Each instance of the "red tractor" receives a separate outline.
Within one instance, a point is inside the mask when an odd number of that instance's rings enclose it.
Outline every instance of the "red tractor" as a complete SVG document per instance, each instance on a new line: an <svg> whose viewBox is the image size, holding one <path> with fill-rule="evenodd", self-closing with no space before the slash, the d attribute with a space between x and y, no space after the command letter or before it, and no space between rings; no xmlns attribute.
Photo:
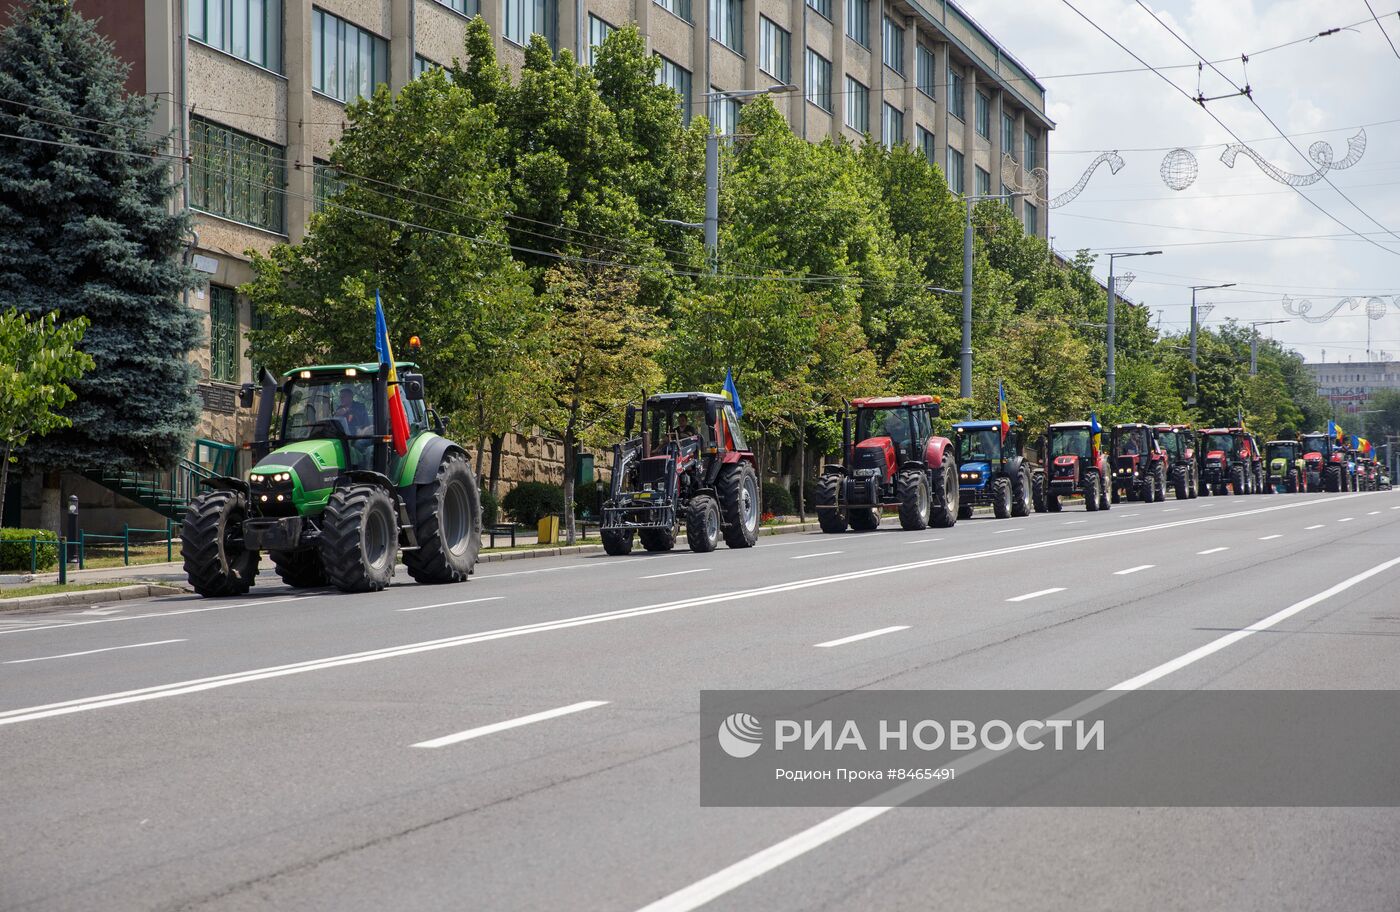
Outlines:
<svg viewBox="0 0 1400 912"><path fill-rule="evenodd" d="M1217 496L1225 496L1227 489L1235 495L1264 493L1266 475L1263 465L1263 455L1254 436L1243 427L1206 429L1200 432L1201 448L1204 452L1203 481Z"/></svg>
<svg viewBox="0 0 1400 912"><path fill-rule="evenodd" d="M902 528L911 531L929 527L952 527L958 518L959 484L955 454L951 440L933 434L933 420L939 415L939 398L927 395L855 399L843 420L842 464L825 464L816 492L816 507L823 532L868 531L878 528L884 507L898 508Z"/></svg>
<svg viewBox="0 0 1400 912"><path fill-rule="evenodd" d="M1108 455L1100 449L1095 459L1092 440L1093 431L1090 421L1052 423L1041 440L1039 448L1045 468L1039 471L1034 491L1036 512L1060 512L1063 497L1083 496L1086 511L1108 510L1110 506L1108 490L1110 480Z"/></svg>
<svg viewBox="0 0 1400 912"><path fill-rule="evenodd" d="M1133 423L1116 425L1112 428L1110 442L1114 470L1111 489L1111 501L1118 504L1122 498L1148 503L1165 501L1168 455L1161 447L1154 428L1145 424Z"/></svg>
<svg viewBox="0 0 1400 912"><path fill-rule="evenodd" d="M755 455L746 446L733 406L725 396L709 393L691 392L653 395L644 401L639 437L631 437L639 409L628 406L624 442L614 445L614 464L610 497L602 506L601 538L608 555L625 555L631 552L635 534L647 551L671 551L682 526L692 552L713 552L722 538L730 548L748 548L755 544L759 522L759 496Z"/></svg>
<svg viewBox="0 0 1400 912"><path fill-rule="evenodd" d="M1160 444L1167 455L1170 465L1168 480L1177 500L1196 498L1200 490L1200 454L1195 432L1187 425L1164 425L1153 426Z"/></svg>

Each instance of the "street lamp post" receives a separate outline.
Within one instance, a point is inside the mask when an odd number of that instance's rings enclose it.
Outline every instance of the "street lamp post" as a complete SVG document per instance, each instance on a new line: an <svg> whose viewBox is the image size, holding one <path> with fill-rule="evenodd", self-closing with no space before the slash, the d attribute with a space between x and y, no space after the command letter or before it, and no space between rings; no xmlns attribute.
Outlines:
<svg viewBox="0 0 1400 912"><path fill-rule="evenodd" d="M968 400L972 395L972 369L973 363L972 340L973 239L972 220L973 207L976 202L995 199L999 200L1029 195L1029 191L1014 191L1009 193L965 197L966 211L963 244L962 304L963 309L962 330L960 397Z"/></svg>
<svg viewBox="0 0 1400 912"><path fill-rule="evenodd" d="M1217 285L1191 286L1192 298L1190 313L1190 365L1191 399L1188 405L1195 405L1197 401L1197 351L1198 311L1196 301L1196 295L1198 291L1232 287L1237 283L1226 283Z"/></svg>
<svg viewBox="0 0 1400 912"><path fill-rule="evenodd" d="M1116 294L1114 272L1114 265L1116 258L1125 257L1161 255L1161 250L1141 252L1116 252L1107 254L1110 263L1107 298L1107 349L1106 368L1107 400L1110 404L1114 401L1116 392Z"/></svg>
<svg viewBox="0 0 1400 912"><path fill-rule="evenodd" d="M1257 326L1285 323L1290 321L1284 319L1253 321L1250 324L1251 328L1250 349L1250 376L1257 376L1257 344L1259 336L1258 337Z"/></svg>

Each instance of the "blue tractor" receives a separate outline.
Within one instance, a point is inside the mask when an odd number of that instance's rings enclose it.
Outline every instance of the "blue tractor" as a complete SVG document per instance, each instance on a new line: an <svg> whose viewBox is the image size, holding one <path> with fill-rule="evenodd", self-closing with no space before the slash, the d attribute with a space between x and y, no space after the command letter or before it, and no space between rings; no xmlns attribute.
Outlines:
<svg viewBox="0 0 1400 912"><path fill-rule="evenodd" d="M1023 456L1023 431L1018 422L1012 422L1003 441L1001 423L997 420L959 422L954 425L960 491L959 498L959 519L971 518L975 505L991 505L996 518L1023 517L1031 513L1033 492L1030 466Z"/></svg>

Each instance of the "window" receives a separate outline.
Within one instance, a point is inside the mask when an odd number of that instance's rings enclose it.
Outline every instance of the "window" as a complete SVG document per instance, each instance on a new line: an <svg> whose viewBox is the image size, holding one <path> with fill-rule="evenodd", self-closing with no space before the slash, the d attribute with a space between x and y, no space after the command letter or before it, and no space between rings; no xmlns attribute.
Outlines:
<svg viewBox="0 0 1400 912"><path fill-rule="evenodd" d="M280 233L284 231L284 190L286 182L285 152L280 146L192 116L190 122L193 157L190 171L192 207L209 213Z"/></svg>
<svg viewBox="0 0 1400 912"><path fill-rule="evenodd" d="M1035 168L1038 160L1038 139L1030 130L1026 130L1024 136L1024 146L1025 150L1024 167L1028 170Z"/></svg>
<svg viewBox="0 0 1400 912"><path fill-rule="evenodd" d="M975 98L975 127L977 134L988 139L990 135L990 112L991 102L990 97L979 91Z"/></svg>
<svg viewBox="0 0 1400 912"><path fill-rule="evenodd" d="M711 0L710 9L710 20L711 34L713 38L741 55L743 51L743 0Z"/></svg>
<svg viewBox="0 0 1400 912"><path fill-rule="evenodd" d="M891 148L895 145L904 143L904 116L903 111L885 102L882 109L882 141L886 148Z"/></svg>
<svg viewBox="0 0 1400 912"><path fill-rule="evenodd" d="M845 125L862 134L869 132L869 89L848 74L845 78L846 107L845 120Z"/></svg>
<svg viewBox="0 0 1400 912"><path fill-rule="evenodd" d="M883 20L883 60L885 64L898 73L903 75L905 71L904 48L904 39L905 29L897 24L894 20L887 16Z"/></svg>
<svg viewBox="0 0 1400 912"><path fill-rule="evenodd" d="M867 49L870 47L869 32L869 0L846 0L846 35Z"/></svg>
<svg viewBox="0 0 1400 912"><path fill-rule="evenodd" d="M915 77L918 90L931 98L935 97L936 70L935 55L932 50L919 44L916 48L916 70Z"/></svg>
<svg viewBox="0 0 1400 912"><path fill-rule="evenodd" d="M788 32L766 17L760 17L759 30L758 67L784 84L790 81L790 36Z"/></svg>
<svg viewBox="0 0 1400 912"><path fill-rule="evenodd" d="M931 164L937 164L937 159L934 133L921 125L916 125L916 139L919 148Z"/></svg>
<svg viewBox="0 0 1400 912"><path fill-rule="evenodd" d="M1003 153L1011 156L1014 160L1016 148L1014 138L1015 120L1013 116L1003 111L1001 118L1001 148Z"/></svg>
<svg viewBox="0 0 1400 912"><path fill-rule="evenodd" d="M590 13L588 17L589 35L589 66L595 65L597 52L606 39L608 35L615 31L615 26L608 22Z"/></svg>
<svg viewBox="0 0 1400 912"><path fill-rule="evenodd" d="M1024 205L1026 234L1033 235L1037 234L1039 230L1038 221L1038 211L1036 206L1028 202Z"/></svg>
<svg viewBox="0 0 1400 912"><path fill-rule="evenodd" d="M480 11L480 5L479 0L437 0L437 2L469 18L478 15Z"/></svg>
<svg viewBox="0 0 1400 912"><path fill-rule="evenodd" d="M556 47L557 0L504 0L504 37L520 46L527 45L532 35L539 34L544 37L551 48Z"/></svg>
<svg viewBox="0 0 1400 912"><path fill-rule="evenodd" d="M351 23L319 9L312 9L312 86L315 91L343 102L348 102L372 95L377 85L388 82L389 45L386 40Z"/></svg>
<svg viewBox="0 0 1400 912"><path fill-rule="evenodd" d="M330 204L334 197L344 189L344 181L339 177L338 172L322 159L313 159L314 164L313 173L313 204L315 212L321 212Z"/></svg>
<svg viewBox="0 0 1400 912"><path fill-rule="evenodd" d="M948 112L960 120L965 121L964 77L950 66L948 74L948 98L947 102Z"/></svg>
<svg viewBox="0 0 1400 912"><path fill-rule="evenodd" d="M720 95L712 95L710 101L710 117L712 128L721 135L731 135L737 132L740 109L740 103L732 98ZM711 93L721 91L712 85Z"/></svg>
<svg viewBox="0 0 1400 912"><path fill-rule="evenodd" d="M237 316L238 312L237 300L233 289L210 284L210 331L209 335L210 355L210 376L212 380L234 383L239 381L239 333Z"/></svg>
<svg viewBox="0 0 1400 912"><path fill-rule="evenodd" d="M691 0L656 0L657 5L688 22L692 21Z"/></svg>
<svg viewBox="0 0 1400 912"><path fill-rule="evenodd" d="M432 60L421 55L415 54L413 66L413 78L417 78L429 70L442 67L442 65Z"/></svg>
<svg viewBox="0 0 1400 912"><path fill-rule="evenodd" d="M807 99L825 111L832 112L832 89L831 85L832 63L808 47L806 56L807 60L806 74L807 90Z"/></svg>
<svg viewBox="0 0 1400 912"><path fill-rule="evenodd" d="M188 17L190 38L252 63L280 73L282 69L282 0L188 0Z"/></svg>
<svg viewBox="0 0 1400 912"><path fill-rule="evenodd" d="M947 179L950 189L955 193L962 194L964 190L964 155L949 145L948 155Z"/></svg>
<svg viewBox="0 0 1400 912"><path fill-rule="evenodd" d="M666 86L677 92L679 96L678 103L680 104L685 121L689 122L691 106L692 75L690 71L659 54L661 65L657 75L658 84Z"/></svg>
<svg viewBox="0 0 1400 912"><path fill-rule="evenodd" d="M991 174L979 166L974 166L974 194L980 196L991 196Z"/></svg>
<svg viewBox="0 0 1400 912"><path fill-rule="evenodd" d="M831 4L831 0L806 0L806 5L828 20L830 20L832 15Z"/></svg>

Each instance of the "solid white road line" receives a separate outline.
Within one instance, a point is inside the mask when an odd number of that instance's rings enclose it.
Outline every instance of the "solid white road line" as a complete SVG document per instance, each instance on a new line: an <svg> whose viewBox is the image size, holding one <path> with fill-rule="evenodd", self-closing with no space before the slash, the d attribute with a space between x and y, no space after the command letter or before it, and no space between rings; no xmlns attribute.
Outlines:
<svg viewBox="0 0 1400 912"><path fill-rule="evenodd" d="M619 559L611 558L593 558L589 563L573 564L559 567L555 567L499 573L484 574L480 576L480 581L488 581L500 578L523 575L529 575L599 567L608 567L637 561L655 559L658 555L648 555L639 557Z"/></svg>
<svg viewBox="0 0 1400 912"><path fill-rule="evenodd" d="M0 630L0 634L22 633L85 625L168 617L189 614L274 604L297 600L316 598L318 596L291 596L279 598L258 600L230 605L216 605L211 607L179 609L166 612L154 612L138 615L56 623L48 625Z"/></svg>
<svg viewBox="0 0 1400 912"><path fill-rule="evenodd" d="M905 544L918 544L935 542L944 540L941 538L924 538L926 539L910 540L901 542Z"/></svg>
<svg viewBox="0 0 1400 912"><path fill-rule="evenodd" d="M666 573L649 575L640 577L638 579L656 579L703 572L708 572L709 568L698 568L694 569L675 571Z"/></svg>
<svg viewBox="0 0 1400 912"><path fill-rule="evenodd" d="M1353 521L1353 517L1347 517L1336 520L1338 523Z"/></svg>
<svg viewBox="0 0 1400 912"><path fill-rule="evenodd" d="M1090 533L1071 537L932 558L740 590L492 630L202 678L0 712L0 726L205 691L235 685L508 638L627 619L697 607L759 598L774 594L1010 554L1194 525L1296 508L1365 494L1344 494L1321 501L1296 500L1274 506L1144 526Z"/></svg>
<svg viewBox="0 0 1400 912"><path fill-rule="evenodd" d="M1012 532L1017 532L1022 531L1022 528L1018 527L1017 528L999 529L993 531L993 534L1000 534Z"/></svg>
<svg viewBox="0 0 1400 912"><path fill-rule="evenodd" d="M837 551L821 552L810 554L797 555L789 558L793 560L801 560L819 557L830 556L844 553L844 551L837 550Z"/></svg>
<svg viewBox="0 0 1400 912"><path fill-rule="evenodd" d="M169 639L111 647L47 656L6 661L2 664L19 664L56 659L84 656L111 651L174 643L186 642L186 639Z"/></svg>
<svg viewBox="0 0 1400 912"><path fill-rule="evenodd" d="M1063 523L1064 525L1077 524L1087 523L1087 520L1070 520Z"/></svg>
<svg viewBox="0 0 1400 912"><path fill-rule="evenodd" d="M891 633L910 629L908 625L900 625L882 628L855 635L815 644L815 648L827 648L839 646Z"/></svg>
<svg viewBox="0 0 1400 912"><path fill-rule="evenodd" d="M1114 575L1127 575L1144 570L1153 568L1156 565L1140 565L1124 569L1119 571L1115 571Z"/></svg>
<svg viewBox="0 0 1400 912"><path fill-rule="evenodd" d="M1381 511L1377 510L1378 511L1371 511L1366 515L1379 515Z"/></svg>
<svg viewBox="0 0 1400 912"><path fill-rule="evenodd" d="M1120 514L1121 518L1125 518L1135 517L1141 514L1137 513L1126 513L1124 514Z"/></svg>
<svg viewBox="0 0 1400 912"><path fill-rule="evenodd" d="M1280 538L1283 535L1279 534L1274 534L1270 535L1264 536L1259 539L1261 541L1266 541Z"/></svg>
<svg viewBox="0 0 1400 912"><path fill-rule="evenodd" d="M1065 587L1053 587L1006 599L1007 602L1020 602L1055 593L1065 591Z"/></svg>
<svg viewBox="0 0 1400 912"><path fill-rule="evenodd" d="M1313 530L1323 528L1323 524L1316 524L1305 527L1305 530Z"/></svg>
<svg viewBox="0 0 1400 912"><path fill-rule="evenodd" d="M690 912L811 851L911 800L938 784L921 782L893 790L867 804L844 810L815 825L645 906L638 912ZM1112 699L1113 693L1133 691L1192 664L1253 634L1270 628L1292 616L1400 563L1399 557L1378 565L1243 629L1226 635L1135 677L1119 683L1099 697L1084 701L1083 705ZM979 760L968 762L967 767L975 767L1002 755L984 750ZM1074 718L1064 713L1056 713L1055 718Z"/></svg>
<svg viewBox="0 0 1400 912"><path fill-rule="evenodd" d="M515 728L606 705L609 701L583 701L578 703L517 718L475 728L438 738L416 743L410 746L417 748L438 748L459 743L486 735Z"/></svg>
<svg viewBox="0 0 1400 912"><path fill-rule="evenodd" d="M1212 548L1197 552L1198 555L1207 555L1225 551L1230 549L1226 546L1222 546L1218 547Z"/></svg>
<svg viewBox="0 0 1400 912"><path fill-rule="evenodd" d="M462 605L501 600L505 598L504 596L498 596L494 597L486 597L463 600L445 603L441 603L396 609L397 611L404 612L416 611L429 609Z"/></svg>

